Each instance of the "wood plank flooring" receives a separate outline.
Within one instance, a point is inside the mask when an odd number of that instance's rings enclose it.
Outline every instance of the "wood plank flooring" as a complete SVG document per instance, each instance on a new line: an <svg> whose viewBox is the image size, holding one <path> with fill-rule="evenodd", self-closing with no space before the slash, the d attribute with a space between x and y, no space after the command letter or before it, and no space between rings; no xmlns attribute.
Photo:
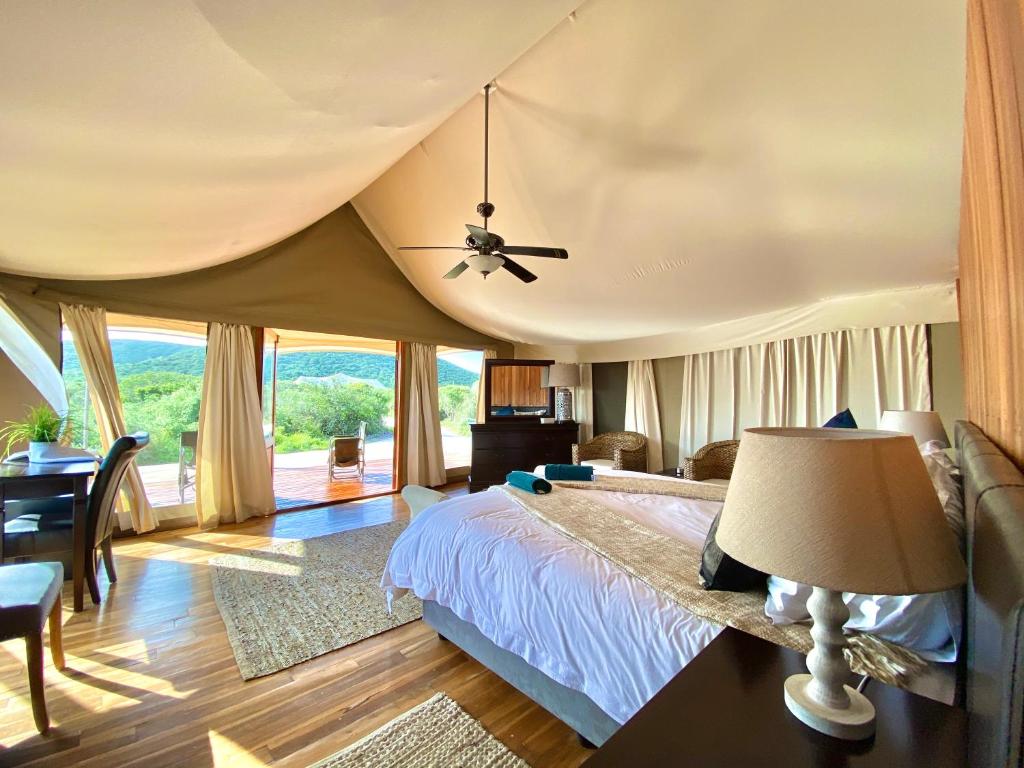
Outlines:
<svg viewBox="0 0 1024 768"><path fill-rule="evenodd" d="M101 580L102 604L75 615L70 610L70 589L65 593L64 640L68 668L63 675L53 668L47 652L46 693L53 727L46 738L34 732L25 673L23 640L0 643L0 765L110 766L280 766L302 768L332 754L439 691L447 692L507 746L536 768L577 766L591 753L579 746L571 730L418 621L267 677L245 682L240 678L211 589L207 560L218 554L407 518L408 510L397 495L299 512L284 513L209 532L186 529L119 540L114 545L119 582L112 586Z"/></svg>

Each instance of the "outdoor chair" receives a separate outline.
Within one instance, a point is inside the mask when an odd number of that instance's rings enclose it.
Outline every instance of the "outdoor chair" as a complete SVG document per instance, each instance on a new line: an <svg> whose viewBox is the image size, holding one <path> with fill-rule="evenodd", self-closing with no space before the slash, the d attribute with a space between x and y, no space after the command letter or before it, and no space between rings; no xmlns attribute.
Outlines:
<svg viewBox="0 0 1024 768"><path fill-rule="evenodd" d="M365 471L365 452L366 422L360 422L356 435L336 436L331 438L328 453L328 472L330 481L338 479L340 474L346 471L353 472L361 481Z"/></svg>
<svg viewBox="0 0 1024 768"><path fill-rule="evenodd" d="M187 431L180 434L178 469L178 486L180 502L185 504L185 493L186 489L194 487L195 483L197 431Z"/></svg>

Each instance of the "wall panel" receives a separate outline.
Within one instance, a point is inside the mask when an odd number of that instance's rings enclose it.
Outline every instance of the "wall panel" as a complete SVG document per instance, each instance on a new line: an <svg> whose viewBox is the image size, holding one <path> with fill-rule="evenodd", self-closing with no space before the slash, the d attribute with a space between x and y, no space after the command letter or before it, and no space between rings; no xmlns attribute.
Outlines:
<svg viewBox="0 0 1024 768"><path fill-rule="evenodd" d="M967 75L960 241L960 310L967 416L1019 465L1024 468L1024 0L969 0L968 8Z"/></svg>

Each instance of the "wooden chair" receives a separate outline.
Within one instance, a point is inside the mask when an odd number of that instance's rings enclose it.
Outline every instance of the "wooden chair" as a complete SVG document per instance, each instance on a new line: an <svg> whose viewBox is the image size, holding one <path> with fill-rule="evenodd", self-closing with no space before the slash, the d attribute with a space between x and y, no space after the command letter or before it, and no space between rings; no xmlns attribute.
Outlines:
<svg viewBox="0 0 1024 768"><path fill-rule="evenodd" d="M196 453L198 435L197 431L185 431L180 434L178 468L178 486L180 502L185 504L185 491L195 485Z"/></svg>
<svg viewBox="0 0 1024 768"><path fill-rule="evenodd" d="M355 435L331 437L328 453L328 473L330 482L339 479L337 473L346 470L354 470L359 479L363 478L365 471L365 441L367 425L364 421L359 423L358 431Z"/></svg>
<svg viewBox="0 0 1024 768"><path fill-rule="evenodd" d="M63 577L63 566L59 563L44 562L7 565L0 567L0 642L24 636L26 643L26 653L31 703L35 724L40 734L49 731L49 719L46 707L44 689L43 633L45 623L49 622L50 648L54 666L58 669L66 668L62 645L61 604Z"/></svg>
<svg viewBox="0 0 1024 768"><path fill-rule="evenodd" d="M731 440L712 442L698 450L693 456L684 460L681 467L684 479L703 481L711 479L730 479L738 451L739 441Z"/></svg>
<svg viewBox="0 0 1024 768"><path fill-rule="evenodd" d="M625 431L599 434L585 444L572 444L572 463L577 464L590 464L596 466L606 466L614 469L647 472L647 438L640 433Z"/></svg>
<svg viewBox="0 0 1024 768"><path fill-rule="evenodd" d="M101 603L97 577L97 550L101 553L109 581L114 584L117 580L112 551L112 538L117 497L124 476L135 455L148 445L149 437L146 432L118 438L101 463L90 491L87 506L85 577L93 603ZM7 502L6 506L8 519L4 525L4 559L34 560L42 556L58 558L69 564L73 548L72 503L70 497Z"/></svg>

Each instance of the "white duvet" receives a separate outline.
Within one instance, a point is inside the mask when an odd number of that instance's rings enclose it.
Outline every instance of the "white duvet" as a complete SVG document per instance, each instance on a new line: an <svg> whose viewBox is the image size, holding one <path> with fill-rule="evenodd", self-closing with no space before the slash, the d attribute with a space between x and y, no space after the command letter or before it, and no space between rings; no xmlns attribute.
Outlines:
<svg viewBox="0 0 1024 768"><path fill-rule="evenodd" d="M435 601L474 625L495 644L515 654L560 683L587 695L614 720L624 723L722 630L720 626L695 617L639 580L533 517L496 488L444 501L422 512L396 540L381 582L392 600L410 590L422 599ZM662 496L593 491L616 512L700 548L721 503Z"/></svg>

